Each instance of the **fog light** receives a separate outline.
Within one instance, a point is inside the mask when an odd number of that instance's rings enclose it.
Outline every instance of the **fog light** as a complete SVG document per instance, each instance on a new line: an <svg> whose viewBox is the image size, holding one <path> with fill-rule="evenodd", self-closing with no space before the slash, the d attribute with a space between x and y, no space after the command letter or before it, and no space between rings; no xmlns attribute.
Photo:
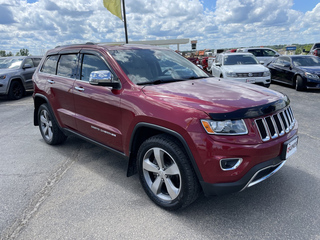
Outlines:
<svg viewBox="0 0 320 240"><path fill-rule="evenodd" d="M220 162L220 166L222 170L227 171L233 170L237 168L242 163L243 159L241 158L230 158L228 159L221 159Z"/></svg>

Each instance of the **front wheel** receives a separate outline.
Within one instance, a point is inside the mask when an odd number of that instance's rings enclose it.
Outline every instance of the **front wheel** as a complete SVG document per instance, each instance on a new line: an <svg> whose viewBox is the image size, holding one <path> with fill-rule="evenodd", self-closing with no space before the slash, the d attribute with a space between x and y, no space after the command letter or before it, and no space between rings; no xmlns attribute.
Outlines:
<svg viewBox="0 0 320 240"><path fill-rule="evenodd" d="M50 111L47 105L48 104L42 104L39 108L38 112L38 116L39 128L42 136L46 143L50 145L56 145L61 143L64 142L67 137L64 134L60 129L56 121Z"/></svg>
<svg viewBox="0 0 320 240"><path fill-rule="evenodd" d="M16 100L21 99L23 97L25 90L24 92L24 88L20 81L15 80L11 82L8 94L9 99Z"/></svg>
<svg viewBox="0 0 320 240"><path fill-rule="evenodd" d="M174 139L167 135L161 134L147 139L141 146L138 152L138 170L140 181L146 193L152 201L162 208L169 210L174 210L185 207L192 203L198 196L200 189L197 177L196 176L187 156L181 147L175 143Z"/></svg>
<svg viewBox="0 0 320 240"><path fill-rule="evenodd" d="M296 79L295 84L295 88L297 91L301 91L305 90L305 85L301 76L297 76Z"/></svg>

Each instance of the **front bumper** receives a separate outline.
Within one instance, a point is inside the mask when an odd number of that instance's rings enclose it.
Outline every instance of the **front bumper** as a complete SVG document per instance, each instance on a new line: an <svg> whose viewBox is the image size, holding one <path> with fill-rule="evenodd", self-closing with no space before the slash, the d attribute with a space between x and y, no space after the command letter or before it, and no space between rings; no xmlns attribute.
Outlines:
<svg viewBox="0 0 320 240"><path fill-rule="evenodd" d="M307 89L320 89L320 80L316 80L308 78L307 77L306 85Z"/></svg>
<svg viewBox="0 0 320 240"><path fill-rule="evenodd" d="M207 196L216 195L221 195L228 194L241 191L256 184L257 184L270 177L279 170L285 164L286 160L281 160L280 156L275 158L259 164L250 169L241 179L235 182L227 183L217 183L213 184L205 182L200 182L205 195Z"/></svg>
<svg viewBox="0 0 320 240"><path fill-rule="evenodd" d="M230 79L241 82L247 83L251 83L267 85L271 83L271 81L270 77L246 77L242 78L228 78Z"/></svg>

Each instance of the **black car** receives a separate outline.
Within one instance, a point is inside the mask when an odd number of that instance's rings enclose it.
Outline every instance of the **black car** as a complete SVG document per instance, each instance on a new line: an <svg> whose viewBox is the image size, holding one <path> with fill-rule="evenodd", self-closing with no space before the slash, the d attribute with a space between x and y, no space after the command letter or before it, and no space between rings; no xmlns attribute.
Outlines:
<svg viewBox="0 0 320 240"><path fill-rule="evenodd" d="M286 56L281 56L276 59L267 66L270 69L272 82L273 81L289 84L299 91L307 89L320 89L320 58L315 56L307 55L290 55Z"/></svg>

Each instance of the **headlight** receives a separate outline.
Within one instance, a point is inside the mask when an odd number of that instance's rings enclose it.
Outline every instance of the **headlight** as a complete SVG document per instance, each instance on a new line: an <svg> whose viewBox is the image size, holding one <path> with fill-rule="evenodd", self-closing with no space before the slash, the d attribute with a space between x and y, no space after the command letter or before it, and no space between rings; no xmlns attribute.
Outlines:
<svg viewBox="0 0 320 240"><path fill-rule="evenodd" d="M231 78L237 77L237 74L234 72L226 72L226 76L229 77L233 77Z"/></svg>
<svg viewBox="0 0 320 240"><path fill-rule="evenodd" d="M2 80L6 78L6 75L0 75L0 80Z"/></svg>
<svg viewBox="0 0 320 240"><path fill-rule="evenodd" d="M222 121L206 120L202 119L201 122L203 126L207 133L211 134L222 135L243 135L248 133L245 123L243 120L228 120Z"/></svg>
<svg viewBox="0 0 320 240"><path fill-rule="evenodd" d="M266 77L270 76L270 71L268 70L269 71L265 71L263 74L264 77Z"/></svg>
<svg viewBox="0 0 320 240"><path fill-rule="evenodd" d="M317 75L306 72L305 75L306 77L312 79L319 80L319 76L317 76Z"/></svg>

